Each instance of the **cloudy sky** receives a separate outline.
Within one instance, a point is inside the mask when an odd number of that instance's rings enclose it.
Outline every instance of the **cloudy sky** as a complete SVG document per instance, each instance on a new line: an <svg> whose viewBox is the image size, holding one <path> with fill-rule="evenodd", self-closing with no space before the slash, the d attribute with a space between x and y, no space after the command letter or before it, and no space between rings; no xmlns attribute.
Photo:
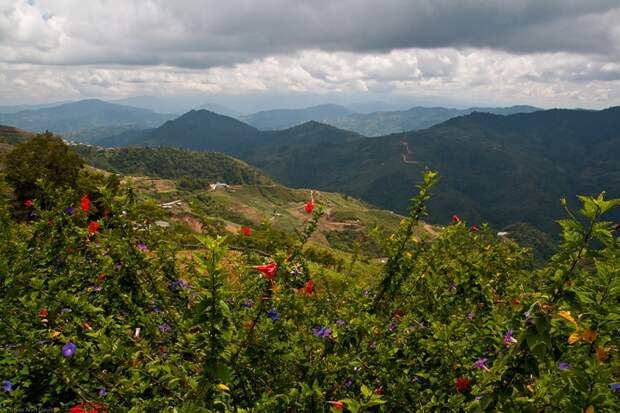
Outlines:
<svg viewBox="0 0 620 413"><path fill-rule="evenodd" d="M620 0L215 0L0 0L0 105L71 100L93 97L116 99L139 95L181 96L202 94L213 98L270 94L320 97L330 101L339 96L362 101L375 97L480 104L531 104L546 107L602 107L620 104Z"/></svg>

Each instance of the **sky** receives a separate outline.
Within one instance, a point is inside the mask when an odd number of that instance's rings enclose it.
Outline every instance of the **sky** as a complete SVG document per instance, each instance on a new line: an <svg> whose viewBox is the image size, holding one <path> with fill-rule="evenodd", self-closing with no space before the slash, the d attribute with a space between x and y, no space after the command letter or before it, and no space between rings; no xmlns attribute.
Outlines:
<svg viewBox="0 0 620 413"><path fill-rule="evenodd" d="M190 97L234 105L235 100L266 105L302 106L306 103L367 101L412 102L457 106L530 104L542 107L572 107L599 108L620 104L620 0L205 0L0 0L0 105L53 102L91 98L114 100L133 96Z"/></svg>

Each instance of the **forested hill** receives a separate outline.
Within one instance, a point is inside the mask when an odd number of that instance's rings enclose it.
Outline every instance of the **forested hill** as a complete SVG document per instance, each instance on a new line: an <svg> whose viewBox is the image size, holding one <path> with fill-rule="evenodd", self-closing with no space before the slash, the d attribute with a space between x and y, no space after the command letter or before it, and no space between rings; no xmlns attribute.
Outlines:
<svg viewBox="0 0 620 413"><path fill-rule="evenodd" d="M550 232L558 231L553 220L561 216L560 197L607 190L610 196L620 194L620 136L620 108L611 108L603 111L554 110L505 116L477 113L453 119L430 129L356 141L322 143L313 147L312 156L307 156L307 149L298 150L290 145L283 154L268 147L258 148L247 160L258 165L286 184L322 187L326 189L345 192L381 206L402 212L408 207L408 200L421 173L427 167L440 171L442 177L432 201L431 222L445 222L456 212L475 222L486 219L498 227L519 221L531 223Z"/></svg>

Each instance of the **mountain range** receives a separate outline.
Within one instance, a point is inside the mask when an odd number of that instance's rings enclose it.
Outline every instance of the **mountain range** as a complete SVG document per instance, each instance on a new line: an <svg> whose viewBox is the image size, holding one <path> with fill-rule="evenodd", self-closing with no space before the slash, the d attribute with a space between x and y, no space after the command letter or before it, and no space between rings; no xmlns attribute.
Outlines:
<svg viewBox="0 0 620 413"><path fill-rule="evenodd" d="M129 129L133 130L159 126L167 120L172 119L177 116L157 113L144 109L110 103L95 99L61 104L54 106L23 110L12 113L0 113L0 123L14 126L23 129L35 132L48 130L55 133L61 134L66 137L84 142L90 142L97 139L122 132Z"/></svg>
<svg viewBox="0 0 620 413"><path fill-rule="evenodd" d="M260 168L285 185L296 187L307 187L346 193L381 207L404 213L425 168L439 171L441 178L430 206L430 222L446 223L454 213L472 222L488 221L498 228L517 222L528 222L549 233L558 232L554 220L562 216L559 199L564 196L571 198L578 194L591 194L604 189L614 196L620 195L620 161L616 154L620 152L620 106L600 111L574 110L551 110L509 115L498 115L477 112L457 117L427 129L371 138L316 122L310 122L280 131L261 131L235 119L203 110L190 112L157 128L126 139L122 144L143 145L164 145L228 153Z"/></svg>

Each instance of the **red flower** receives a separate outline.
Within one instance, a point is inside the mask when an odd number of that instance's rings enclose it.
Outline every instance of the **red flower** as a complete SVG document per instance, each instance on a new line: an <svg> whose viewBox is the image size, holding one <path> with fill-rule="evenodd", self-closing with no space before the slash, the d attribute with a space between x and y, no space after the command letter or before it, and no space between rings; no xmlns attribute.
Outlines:
<svg viewBox="0 0 620 413"><path fill-rule="evenodd" d="M42 308L44 309L41 309L39 316L44 319L47 318L48 314L48 310L46 308Z"/></svg>
<svg viewBox="0 0 620 413"><path fill-rule="evenodd" d="M79 403L79 404L68 409L68 413L107 413L106 407L101 404L97 403Z"/></svg>
<svg viewBox="0 0 620 413"><path fill-rule="evenodd" d="M341 401L329 401L329 405L330 404L335 407L338 411L342 410L343 406L343 402Z"/></svg>
<svg viewBox="0 0 620 413"><path fill-rule="evenodd" d="M614 230L620 230L620 223L619 223L614 226Z"/></svg>
<svg viewBox="0 0 620 413"><path fill-rule="evenodd" d="M277 268L277 264L275 262L271 262L271 263L263 265L260 265L253 267L257 270L261 272L270 280L272 280L275 274Z"/></svg>
<svg viewBox="0 0 620 413"><path fill-rule="evenodd" d="M100 228L100 224L99 223L95 221L91 221L88 226L88 229L89 233L93 234L94 233Z"/></svg>
<svg viewBox="0 0 620 413"><path fill-rule="evenodd" d="M466 377L457 377L455 380L455 385L458 392L464 392L469 390L470 380Z"/></svg>
<svg viewBox="0 0 620 413"><path fill-rule="evenodd" d="M374 391L376 395L381 395L383 390L383 385L377 388L376 387Z"/></svg>
<svg viewBox="0 0 620 413"><path fill-rule="evenodd" d="M87 212L90 210L90 200L88 194L86 194L82 196L81 201L81 205L82 211Z"/></svg>
<svg viewBox="0 0 620 413"><path fill-rule="evenodd" d="M510 302L514 305L520 305L521 303L520 299L516 298L515 298Z"/></svg>
<svg viewBox="0 0 620 413"><path fill-rule="evenodd" d="M457 214L453 215L451 222L451 224L457 224L461 222L461 221Z"/></svg>
<svg viewBox="0 0 620 413"><path fill-rule="evenodd" d="M252 229L247 226L242 226L241 229L241 233L245 236L250 236L252 233Z"/></svg>
<svg viewBox="0 0 620 413"><path fill-rule="evenodd" d="M24 202L24 206L27 208L31 208L33 207L33 203L32 200L29 199Z"/></svg>
<svg viewBox="0 0 620 413"><path fill-rule="evenodd" d="M479 232L479 228L475 225L472 225L470 228L470 232L476 233L474 232Z"/></svg>
<svg viewBox="0 0 620 413"><path fill-rule="evenodd" d="M103 272L99 272L101 273L98 276L98 281L102 282L105 281L106 276Z"/></svg>
<svg viewBox="0 0 620 413"><path fill-rule="evenodd" d="M306 283L305 289L305 293L309 295L311 295L313 292L314 288L314 284L312 280L310 278Z"/></svg>
<svg viewBox="0 0 620 413"><path fill-rule="evenodd" d="M305 204L304 209L306 213L310 214L313 212L314 206L314 202L311 200Z"/></svg>
<svg viewBox="0 0 620 413"><path fill-rule="evenodd" d="M83 322L83 327L86 329L91 330L92 328L88 322Z"/></svg>

